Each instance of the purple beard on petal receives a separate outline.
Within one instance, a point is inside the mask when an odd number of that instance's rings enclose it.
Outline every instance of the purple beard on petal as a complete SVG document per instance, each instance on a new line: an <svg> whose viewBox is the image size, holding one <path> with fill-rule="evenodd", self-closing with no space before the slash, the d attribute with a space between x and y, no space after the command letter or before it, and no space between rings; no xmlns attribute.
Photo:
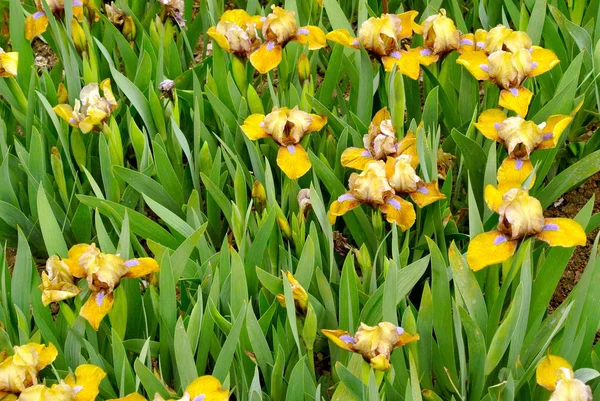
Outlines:
<svg viewBox="0 0 600 401"><path fill-rule="evenodd" d="M421 193L426 195L430 193L429 189L424 186L420 187L417 191Z"/></svg>
<svg viewBox="0 0 600 401"><path fill-rule="evenodd" d="M268 42L266 46L266 48L268 51L272 51L275 45L275 43L273 42Z"/></svg>
<svg viewBox="0 0 600 401"><path fill-rule="evenodd" d="M288 145L287 148L288 152L292 155L294 154L296 150L295 146L291 145Z"/></svg>
<svg viewBox="0 0 600 401"><path fill-rule="evenodd" d="M397 200L392 198L386 202L391 205L394 209L399 210L401 209L401 205L400 204Z"/></svg>
<svg viewBox="0 0 600 401"><path fill-rule="evenodd" d="M520 170L523 166L523 160L519 159L516 159L516 163L515 166L517 170Z"/></svg>
<svg viewBox="0 0 600 401"><path fill-rule="evenodd" d="M494 240L494 245L499 245L507 241L507 238L503 235L498 235Z"/></svg>
<svg viewBox="0 0 600 401"><path fill-rule="evenodd" d="M462 45L468 45L472 46L474 44L472 40L468 39L462 39L460 43Z"/></svg>
<svg viewBox="0 0 600 401"><path fill-rule="evenodd" d="M355 344L355 341L353 337L349 335L346 334L341 336L338 338L344 342L344 343L349 344Z"/></svg>
<svg viewBox="0 0 600 401"><path fill-rule="evenodd" d="M511 88L510 91L513 96L517 97L519 94L519 92L517 88Z"/></svg>
<svg viewBox="0 0 600 401"><path fill-rule="evenodd" d="M96 302L97 306L102 306L104 298L105 298L105 294L102 290L102 292L99 292L96 296Z"/></svg>
<svg viewBox="0 0 600 401"><path fill-rule="evenodd" d="M300 28L299 30L298 28L297 34L300 35L308 35L310 33L308 29L306 28Z"/></svg>
<svg viewBox="0 0 600 401"><path fill-rule="evenodd" d="M391 53L390 56L396 59L400 59L401 55L399 51L395 51Z"/></svg>
<svg viewBox="0 0 600 401"><path fill-rule="evenodd" d="M420 55L423 56L428 56L432 55L432 51L430 49L424 48L426 49L421 50Z"/></svg>
<svg viewBox="0 0 600 401"><path fill-rule="evenodd" d="M361 154L361 156L366 157L372 157L372 156L369 150L365 149Z"/></svg>
<svg viewBox="0 0 600 401"><path fill-rule="evenodd" d="M557 231L559 230L559 226L558 225L553 223L548 223L550 224L546 224L543 228L542 231Z"/></svg>
<svg viewBox="0 0 600 401"><path fill-rule="evenodd" d="M36 12L32 15L35 20L36 20L45 15L45 13L41 11L38 11Z"/></svg>
<svg viewBox="0 0 600 401"><path fill-rule="evenodd" d="M400 335L404 334L405 330L401 327L397 327L397 334Z"/></svg>
<svg viewBox="0 0 600 401"><path fill-rule="evenodd" d="M140 265L140 262L137 260L133 259L125 262L124 265L129 268L134 267Z"/></svg>
<svg viewBox="0 0 600 401"><path fill-rule="evenodd" d="M543 139L545 140L549 139L553 137L553 133L548 133L543 135Z"/></svg>
<svg viewBox="0 0 600 401"><path fill-rule="evenodd" d="M355 200L355 197L351 194L349 192L338 197L337 201L341 203L345 201L351 200Z"/></svg>

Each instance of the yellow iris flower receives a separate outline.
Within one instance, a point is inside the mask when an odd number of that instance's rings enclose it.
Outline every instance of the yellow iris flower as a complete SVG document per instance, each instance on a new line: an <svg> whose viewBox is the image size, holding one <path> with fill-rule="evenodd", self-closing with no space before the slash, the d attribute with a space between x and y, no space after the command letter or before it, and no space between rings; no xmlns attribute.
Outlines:
<svg viewBox="0 0 600 401"><path fill-rule="evenodd" d="M46 262L46 271L42 273L41 279L42 283L39 287L42 292L42 301L45 307L46 306L54 302L59 302L76 296L80 293L80 289L74 284L74 278L69 269L68 265L56 255L52 255Z"/></svg>
<svg viewBox="0 0 600 401"><path fill-rule="evenodd" d="M80 99L76 99L74 108L67 104L60 104L54 107L55 113L66 121L72 126L79 129L84 133L88 133L92 131L100 132L104 124L118 105L111 88L110 79L106 79L99 84L92 83L85 86L80 93ZM99 89L102 89L103 96L100 96Z"/></svg>
<svg viewBox="0 0 600 401"><path fill-rule="evenodd" d="M288 11L274 5L271 5L272 12L265 17L261 18L262 26L262 35L265 42L254 52L250 56L250 62L259 73L264 74L275 68L281 63L282 57L282 51L286 44L293 40L303 45L308 44L309 50L316 50L326 46L325 35L321 29L315 26L310 26L298 27L296 20L294 11Z"/></svg>
<svg viewBox="0 0 600 401"><path fill-rule="evenodd" d="M225 11L221 17L217 25L209 28L207 34L214 39L219 46L224 50L235 55L246 58L260 46L262 42L256 31L261 29L263 24L260 16L250 16L246 11L239 9Z"/></svg>
<svg viewBox="0 0 600 401"><path fill-rule="evenodd" d="M490 109L483 112L475 125L484 136L503 144L511 158L522 159L527 160L532 152L537 149L547 149L555 147L558 143L562 134L572 120L575 114L581 106L580 104L570 115L552 115L544 122L537 124L532 121L528 121L519 116L509 118L504 112L498 109Z"/></svg>
<svg viewBox="0 0 600 401"><path fill-rule="evenodd" d="M25 35L28 40L31 41L36 37L40 35L46 31L49 21L46 15L42 1L45 1L52 14L58 17L63 17L65 11L64 4L64 0L35 0L36 7L38 11L28 17L25 22ZM72 11L73 15L79 22L83 22L83 4L82 0L72 0Z"/></svg>
<svg viewBox="0 0 600 401"><path fill-rule="evenodd" d="M295 107L291 109L283 107L274 108L272 112L266 115L258 114L253 114L246 119L241 127L242 130L249 139L256 140L263 138L272 138L279 146L277 164L289 178L294 179L301 177L310 169L311 165L307 152L300 143L304 136L312 132L321 130L327 122L327 117L305 112Z"/></svg>
<svg viewBox="0 0 600 401"><path fill-rule="evenodd" d="M60 260L55 256L50 257L47 265L48 279L52 282L51 276L58 282L57 286L62 285L61 290L58 295L53 287L47 287L42 282L42 299L47 303L58 301L67 292L65 299L75 296L76 293L65 291L65 288L69 289L69 279L75 278L87 280L88 287L92 292L87 301L80 310L80 315L86 319L94 329L98 330L101 321L112 308L114 300L113 292L123 278L137 278L159 271L158 262L151 258L138 258L125 261L116 255L102 253L94 244L79 244L72 247L68 253L68 258ZM57 269L57 265L62 273L62 278L60 274L52 273L50 269ZM64 270L64 264L68 267L69 277Z"/></svg>
<svg viewBox="0 0 600 401"><path fill-rule="evenodd" d="M370 162L379 160L386 161L388 157L396 157L402 155L410 155L413 166L416 167L419 163L416 145L416 137L410 132L399 142L396 137L396 129L392 122L390 114L386 107L376 113L370 124L368 133L363 136L363 140L364 148L350 147L344 150L341 156L341 164L345 167L354 168L362 171Z"/></svg>
<svg viewBox="0 0 600 401"><path fill-rule="evenodd" d="M434 55L441 55L450 52L459 48L460 44L460 33L457 29L452 19L446 17L446 12L444 9L440 9L440 13L428 17L423 24L423 35L425 46L426 48L431 50Z"/></svg>
<svg viewBox="0 0 600 401"><path fill-rule="evenodd" d="M223 389L219 380L212 376L205 375L198 378L191 382L187 387L182 398L177 401L227 401L229 398L229 391ZM148 401L136 392L125 397L109 400L107 401ZM166 401L163 397L158 394L156 394L153 401ZM168 401L176 401L172 399Z"/></svg>
<svg viewBox="0 0 600 401"><path fill-rule="evenodd" d="M19 394L24 391L29 387L38 383L38 372L53 362L58 355L57 350L53 344L46 345L34 343L29 343L22 346L15 346L13 355L6 358L0 364L0 396L10 394Z"/></svg>
<svg viewBox="0 0 600 401"><path fill-rule="evenodd" d="M302 316L306 315L308 303L308 295L306 291L302 286L295 278L291 272L287 271L285 273L290 283L291 288L295 307L298 314ZM279 293L276 297L280 304L284 307L286 307L285 295Z"/></svg>
<svg viewBox="0 0 600 401"><path fill-rule="evenodd" d="M6 52L0 47L0 77L13 77L17 76L18 70L18 52Z"/></svg>
<svg viewBox="0 0 600 401"><path fill-rule="evenodd" d="M375 326L371 326L361 323L353 337L348 331L338 330L322 330L322 333L330 339L336 345L346 350L360 354L366 362L370 363L374 369L382 371L388 370L391 366L389 362L390 356L394 349L419 340L419 334L412 335L407 333L403 328L389 322L382 322Z"/></svg>
<svg viewBox="0 0 600 401"><path fill-rule="evenodd" d="M422 47L402 49L402 39L410 38L415 33L422 33L424 28L415 22L418 11L409 11L401 14L384 14L380 17L373 17L363 22L359 30L358 38L353 37L351 33L344 29L335 30L326 34L326 39L347 47L358 49L361 45L374 57L380 60L387 72L391 71L395 65L402 74L416 80L419 76L420 70L420 65L429 65L438 59L431 49Z"/></svg>
<svg viewBox="0 0 600 401"><path fill-rule="evenodd" d="M456 62L464 66L476 79L492 81L502 89L499 102L500 106L514 111L521 116L526 116L533 93L521 85L526 78L538 76L552 69L559 61L553 51L536 46L532 46L531 38L524 32L512 30L500 25L487 32L481 30L472 35L463 35L459 51L462 53Z"/></svg>
<svg viewBox="0 0 600 401"><path fill-rule="evenodd" d="M445 199L445 195L439 191L437 180L425 183L417 174L410 155L401 155L398 157L388 157L385 167L386 169L386 176L390 185L397 194L408 194L416 205L422 208L438 200Z"/></svg>
<svg viewBox="0 0 600 401"><path fill-rule="evenodd" d="M575 378L573 369L569 362L561 357L549 354L541 360L536 369L536 379L538 384L553 393L549 401L593 401L592 389L582 381Z"/></svg>
<svg viewBox="0 0 600 401"><path fill-rule="evenodd" d="M386 174L385 162L381 161L375 161L368 164L360 174L354 173L349 177L349 191L341 196L331 204L329 211L329 221L334 224L337 216L341 216L351 210L363 204L367 204L378 209L385 215L388 222L396 224L404 231L410 228L414 223L416 219L416 214L413 205L395 194L395 190L391 187Z"/></svg>
<svg viewBox="0 0 600 401"><path fill-rule="evenodd" d="M572 247L578 245L583 247L586 243L586 235L580 224L571 219L563 218L544 218L542 206L537 199L529 195L525 189L513 188L502 195L502 202L499 206L497 200L489 198L490 194L487 190L485 194L487 203L499 216L499 222L497 230L479 234L472 239L468 246L467 259L470 268L475 271L480 270L487 266L503 262L513 255L520 239L527 237L535 237L547 243L551 246Z"/></svg>

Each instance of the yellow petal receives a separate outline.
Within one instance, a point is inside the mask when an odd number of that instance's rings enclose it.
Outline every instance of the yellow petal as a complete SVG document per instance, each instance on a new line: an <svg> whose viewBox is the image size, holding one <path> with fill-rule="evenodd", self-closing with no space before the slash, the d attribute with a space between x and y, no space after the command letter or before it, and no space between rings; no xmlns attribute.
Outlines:
<svg viewBox="0 0 600 401"><path fill-rule="evenodd" d="M384 107L378 111L372 119L372 124L376 126L380 126L383 121L387 120L391 120L391 114L387 108L388 107Z"/></svg>
<svg viewBox="0 0 600 401"><path fill-rule="evenodd" d="M463 53L470 51L476 51L475 36L473 33L468 33L466 34L461 35L460 39L460 45L457 51L462 54Z"/></svg>
<svg viewBox="0 0 600 401"><path fill-rule="evenodd" d="M93 328L97 331L103 318L109 313L112 308L114 301L114 297L112 293L106 294L103 292L93 292L90 296L87 301L82 307L79 314L88 321Z"/></svg>
<svg viewBox="0 0 600 401"><path fill-rule="evenodd" d="M225 21L234 23L240 27L249 22L252 18L245 10L241 9L233 9L231 10L227 10L220 16L220 21Z"/></svg>
<svg viewBox="0 0 600 401"><path fill-rule="evenodd" d="M289 145L286 147L280 147L278 152L277 163L283 172L291 179L296 179L301 177L309 171L311 164L306 151L299 143L295 145Z"/></svg>
<svg viewBox="0 0 600 401"><path fill-rule="evenodd" d="M73 111L71 106L67 104L60 104L56 106L53 109L57 115L66 121L72 126L77 127L77 126L72 120L73 115Z"/></svg>
<svg viewBox="0 0 600 401"><path fill-rule="evenodd" d="M330 340L335 344L341 348L350 351L354 351L352 346L354 342L353 336L349 335L351 334L346 331L340 330L326 330L324 329L320 331Z"/></svg>
<svg viewBox="0 0 600 401"><path fill-rule="evenodd" d="M587 240L585 232L581 225L572 219L564 218L548 218L544 220L544 226L542 230L536 237L552 246L570 247L577 246L585 246Z"/></svg>
<svg viewBox="0 0 600 401"><path fill-rule="evenodd" d="M319 131L326 125L327 121L327 117L315 114L310 114L311 119L311 123L307 129L306 132L307 133Z"/></svg>
<svg viewBox="0 0 600 401"><path fill-rule="evenodd" d="M319 28L315 26L305 26L298 29L295 39L299 44L305 45L307 42L309 50L315 50L320 49L326 46L326 40L325 33Z"/></svg>
<svg viewBox="0 0 600 401"><path fill-rule="evenodd" d="M76 381L73 383L69 383L65 378L65 382L77 391L77 393L74 401L94 401L98 395L100 382L106 377L106 373L100 368L94 365L88 364L77 366L75 373Z"/></svg>
<svg viewBox="0 0 600 401"><path fill-rule="evenodd" d="M246 118L246 119L241 127L242 130L246 135L249 139L254 140L265 138L269 136L263 127L264 123L265 115L261 114L253 114Z"/></svg>
<svg viewBox="0 0 600 401"><path fill-rule="evenodd" d="M406 135L403 139L398 142L398 148L397 155L406 155L410 156L410 164L413 168L417 168L419 164L418 150L417 149L416 138L412 132L408 131Z"/></svg>
<svg viewBox="0 0 600 401"><path fill-rule="evenodd" d="M531 55L534 68L527 75L534 77L542 74L550 70L560 62L560 61L557 57L553 51L536 46L533 45Z"/></svg>
<svg viewBox="0 0 600 401"><path fill-rule="evenodd" d="M439 55L435 54L429 49L422 47L418 47L407 51L410 53L415 53L415 55L418 55L419 63L422 65L428 66L438 61Z"/></svg>
<svg viewBox="0 0 600 401"><path fill-rule="evenodd" d="M499 106L514 111L519 115L523 117L527 115L529 105L533 96L533 93L524 87L520 86L520 87L509 90L511 91L503 89L500 95Z"/></svg>
<svg viewBox="0 0 600 401"><path fill-rule="evenodd" d="M370 364L373 369L380 371L387 371L391 366L389 362L389 359L384 354L380 354L375 357L370 359Z"/></svg>
<svg viewBox="0 0 600 401"><path fill-rule="evenodd" d="M541 360L536 369L536 380L539 385L550 391L554 391L556 388L556 382L563 377L562 376L559 369L566 368L572 372L572 366L568 361L561 357L549 354Z"/></svg>
<svg viewBox="0 0 600 401"><path fill-rule="evenodd" d="M35 344L36 351L38 355L38 361L36 365L36 370L40 371L50 364L57 358L58 352L54 344L50 343L49 342L48 346L41 344Z"/></svg>
<svg viewBox="0 0 600 401"><path fill-rule="evenodd" d="M445 199L445 195L439 191L437 180L429 183L426 183L422 186L415 192L410 193L409 195L414 202L421 208L422 208L438 200Z"/></svg>
<svg viewBox="0 0 600 401"><path fill-rule="evenodd" d="M74 17L80 22L84 21L83 20L84 15L83 14L83 7L81 6L73 6L72 11Z"/></svg>
<svg viewBox="0 0 600 401"><path fill-rule="evenodd" d="M200 395L204 395L203 401L225 401L229 399L229 390L222 390L222 386L219 380L212 376L205 375L193 380L186 388L185 392L189 394L191 400L193 400Z"/></svg>
<svg viewBox="0 0 600 401"><path fill-rule="evenodd" d="M342 166L356 169L360 170L364 170L369 163L375 160L367 149L363 148L356 148L352 147L344 150L341 156L341 162Z"/></svg>
<svg viewBox="0 0 600 401"><path fill-rule="evenodd" d="M146 257L129 260L123 263L129 268L128 272L122 277L129 278L136 278L144 276L159 271L159 266L157 262L153 258Z"/></svg>
<svg viewBox="0 0 600 401"><path fill-rule="evenodd" d="M230 51L230 47L229 42L226 37L222 34L216 31L216 27L210 27L207 32L208 35L216 41L219 46L220 47L224 50L228 52Z"/></svg>
<svg viewBox="0 0 600 401"><path fill-rule="evenodd" d="M482 113L479 117L478 122L474 124L481 133L486 137L493 140L498 140L498 135L497 126L507 119L507 115L499 109L488 109Z"/></svg>
<svg viewBox="0 0 600 401"><path fill-rule="evenodd" d="M386 72L389 72L393 70L394 65L396 65L401 73L414 80L419 79L420 67L420 57L419 52L402 50L400 51L395 51L389 56L383 56L381 59L383 65Z"/></svg>
<svg viewBox="0 0 600 401"><path fill-rule="evenodd" d="M362 203L356 199L350 194L346 193L347 194L342 195L335 201L331 205L328 214L329 221L334 224L337 216L341 216L347 212L359 206Z"/></svg>
<svg viewBox="0 0 600 401"><path fill-rule="evenodd" d="M398 225L402 231L408 230L416 222L416 214L413 205L405 200L396 195L387 200L385 204L379 206L379 208L385 215L388 222Z"/></svg>
<svg viewBox="0 0 600 401"><path fill-rule="evenodd" d="M117 102L112 90L110 78L105 78L100 84L100 89L101 89L103 93L103 97L108 101L110 105L110 109L112 110L117 107Z"/></svg>
<svg viewBox="0 0 600 401"><path fill-rule="evenodd" d="M503 162L498 170L497 178L498 180L498 190L503 194L513 188L521 188L525 181L533 171L533 166L530 160L515 159L511 158L506 158ZM530 184L533 185L535 181L535 176Z"/></svg>
<svg viewBox="0 0 600 401"><path fill-rule="evenodd" d="M326 34L325 37L326 39L342 45L347 47L351 47L357 49L359 48L359 40L351 35L346 29L337 29Z"/></svg>
<svg viewBox="0 0 600 401"><path fill-rule="evenodd" d="M282 50L281 46L274 44L274 42L269 42L260 46L258 50L251 54L250 58L250 62L259 73L264 74L270 71L275 68L281 63L282 57Z"/></svg>
<svg viewBox="0 0 600 401"><path fill-rule="evenodd" d="M480 234L474 237L469 244L467 254L467 260L470 268L477 272L487 266L503 262L511 257L514 253L516 249L518 241L510 240L498 230Z"/></svg>
<svg viewBox="0 0 600 401"><path fill-rule="evenodd" d="M3 401L17 401L17 395L8 393L1 391L0 392L0 400Z"/></svg>
<svg viewBox="0 0 600 401"><path fill-rule="evenodd" d="M497 213L500 207L503 203L503 197L504 193L489 183L485 188L484 193L484 198L489 209Z"/></svg>
<svg viewBox="0 0 600 401"><path fill-rule="evenodd" d="M420 338L419 334L416 334L412 335L406 332L404 332L398 336L398 342L396 343L396 347L400 347L410 343L415 342L420 339Z"/></svg>
<svg viewBox="0 0 600 401"><path fill-rule="evenodd" d="M415 22L416 17L419 13L417 11L411 10L397 15L400 19L401 23L401 30L398 35L398 39L408 38L413 35L413 31L416 33L421 34L423 29L422 26Z"/></svg>
<svg viewBox="0 0 600 401"><path fill-rule="evenodd" d="M456 62L466 67L471 74L478 80L489 80L489 75L487 71L488 62L488 58L485 52L481 51L466 51L458 57Z"/></svg>
<svg viewBox="0 0 600 401"><path fill-rule="evenodd" d="M28 40L31 41L36 37L40 35L46 31L49 21L46 15L42 11L38 11L28 17L25 22L25 35Z"/></svg>
<svg viewBox="0 0 600 401"><path fill-rule="evenodd" d="M139 394L137 393L134 393L130 394L125 397L120 398L116 399L111 399L107 401L147 401L147 399Z"/></svg>
<svg viewBox="0 0 600 401"><path fill-rule="evenodd" d="M18 52L7 52L0 55L0 69L4 70L0 75L0 76L5 77L13 77L17 75L18 71Z"/></svg>
<svg viewBox="0 0 600 401"><path fill-rule="evenodd" d="M554 115L549 117L542 131L544 135L544 139L542 143L538 146L538 149L546 149L555 147L558 143L562 134L567 127L571 122L574 117L562 115Z"/></svg>

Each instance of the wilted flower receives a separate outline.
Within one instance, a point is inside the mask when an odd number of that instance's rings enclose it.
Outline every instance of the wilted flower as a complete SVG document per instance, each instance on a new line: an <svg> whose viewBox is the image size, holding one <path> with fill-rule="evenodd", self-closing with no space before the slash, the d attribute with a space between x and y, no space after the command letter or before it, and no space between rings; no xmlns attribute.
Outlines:
<svg viewBox="0 0 600 401"><path fill-rule="evenodd" d="M98 330L101 321L112 308L114 300L113 292L123 278L136 278L144 276L159 270L157 262L149 257L133 259L125 261L117 255L103 253L93 244L79 244L72 247L68 253L68 258L60 261L54 255L48 262L57 273L55 274L64 277L62 283L67 283L70 277L87 280L88 288L93 292L80 310L80 315L86 319L94 329ZM64 265L68 266L69 276L64 269ZM74 295L69 293L69 297Z"/></svg>
<svg viewBox="0 0 600 401"><path fill-rule="evenodd" d="M337 216L341 216L347 212L363 204L367 204L378 209L386 215L386 219L391 223L395 223L404 231L408 229L414 224L416 217L413 205L395 194L394 190L390 185L386 176L385 165L384 161L376 161L368 164L364 170L360 174L354 173L349 177L349 191L341 196L331 204L329 211L329 218L331 223L335 222Z"/></svg>
<svg viewBox="0 0 600 401"><path fill-rule="evenodd" d="M549 354L541 360L536 369L536 379L538 384L550 391L553 392L550 401L593 401L592 389L582 381L575 378L573 370L569 362L561 357Z"/></svg>
<svg viewBox="0 0 600 401"><path fill-rule="evenodd" d="M110 22L114 25L118 27L122 27L126 15L121 9L116 6L114 2L109 3L104 5L107 17Z"/></svg>
<svg viewBox="0 0 600 401"><path fill-rule="evenodd" d="M373 57L380 59L386 71L392 71L396 65L401 73L413 79L417 79L420 72L420 64L429 65L437 60L437 56L433 54L431 50L422 47L403 49L401 40L412 36L414 32L422 34L423 28L415 22L418 11L409 11L401 14L384 14L380 17L371 17L362 24L359 30L358 38L354 38L347 30L343 29L334 30L326 35L327 39L345 46L358 49L361 44Z"/></svg>
<svg viewBox="0 0 600 401"><path fill-rule="evenodd" d="M0 77L15 77L18 72L18 52L6 52L0 47Z"/></svg>
<svg viewBox="0 0 600 401"><path fill-rule="evenodd" d="M46 261L46 271L42 273L41 279L42 283L39 287L42 292L42 301L45 306L53 302L59 302L76 296L80 293L80 289L74 284L74 278L69 269L69 266L57 256L53 255Z"/></svg>
<svg viewBox="0 0 600 401"><path fill-rule="evenodd" d="M244 10L237 9L226 11L221 17L217 25L208 29L207 34L214 39L223 50L241 57L247 57L261 45L261 41L256 31L262 27L261 16L251 16Z"/></svg>
<svg viewBox="0 0 600 401"><path fill-rule="evenodd" d="M278 66L282 59L282 50L286 44L293 40L303 45L308 44L309 50L316 50L326 46L325 35L321 29L315 26L310 26L298 27L295 17L295 12L284 10L283 8L271 5L272 12L262 19L262 34L266 43L262 44L250 57L250 61L259 73L264 74Z"/></svg>
<svg viewBox="0 0 600 401"><path fill-rule="evenodd" d="M38 384L38 372L43 369L54 361L58 354L55 346L51 343L47 346L35 343L29 343L22 346L14 346L14 355L8 357L0 363L0 393L18 394L24 391L27 387Z"/></svg>
<svg viewBox="0 0 600 401"><path fill-rule="evenodd" d="M308 303L308 294L299 282L295 278L288 270L285 274L291 286L295 309L299 315L303 316L307 315L306 314ZM286 306L286 303L284 294L278 294L276 297L280 304L284 307Z"/></svg>
<svg viewBox="0 0 600 401"><path fill-rule="evenodd" d="M169 401L227 401L229 398L229 390L223 390L220 381L212 376L206 376L201 376L190 383L187 387L182 398ZM134 393L124 397L107 401L145 401L147 399L136 393ZM158 392L154 397L153 401L166 401Z"/></svg>
<svg viewBox="0 0 600 401"><path fill-rule="evenodd" d="M389 322L383 322L374 327L361 323L356 333L352 336L348 332L340 330L322 330L322 333L338 346L346 350L360 354L366 362L370 363L373 368L377 370L384 371L390 368L389 360L392 352L395 348L400 347L418 340L419 334L411 335L406 333L404 329Z"/></svg>
<svg viewBox="0 0 600 401"><path fill-rule="evenodd" d="M444 152L442 148L440 147L437 152L437 166L438 176L445 181L448 171L452 166L453 168L455 156L450 153Z"/></svg>
<svg viewBox="0 0 600 401"><path fill-rule="evenodd" d="M42 1L44 1L54 16L60 18L64 18L65 9L64 8L64 0L35 0L36 7L38 11L28 17L25 22L25 35L28 40L31 41L36 37L40 35L46 31L49 21L46 15ZM72 1L72 14L79 22L83 22L83 2L80 0L66 0L68 1Z"/></svg>
<svg viewBox="0 0 600 401"><path fill-rule="evenodd" d="M93 131L98 132L102 130L102 126L111 114L118 106L110 85L110 79L106 79L100 83L100 90L101 88L104 96L100 96L98 83L92 83L85 86L80 93L80 99L76 99L74 108L67 104L60 104L54 107L56 114L65 120L72 126L80 129L84 134Z"/></svg>
<svg viewBox="0 0 600 401"><path fill-rule="evenodd" d="M277 164L289 178L296 179L302 176L310 169L311 165L307 152L300 143L304 136L312 132L321 130L327 122L327 117L305 112L295 107L291 109L284 107L279 108L275 107L272 112L266 115L258 114L253 114L245 120L241 128L249 139L254 140L270 137L280 146L277 158Z"/></svg>
<svg viewBox="0 0 600 401"><path fill-rule="evenodd" d="M299 207L299 211L301 215L303 215L307 214L310 210L312 206L311 200L310 197L310 189L306 188L303 188L298 192L297 199Z"/></svg>
<svg viewBox="0 0 600 401"><path fill-rule="evenodd" d="M478 30L479 37L463 37L460 50L463 54L457 59L457 63L464 65L477 80L490 80L502 89L499 105L514 111L521 116L525 116L533 94L521 84L528 77L534 77L542 74L553 68L559 61L555 54L550 50L536 46L532 46L531 38L524 32L511 30L500 25L487 32ZM476 44L470 44L475 40Z"/></svg>
<svg viewBox="0 0 600 401"><path fill-rule="evenodd" d="M161 91L163 97L167 97L171 99L173 98L173 90L175 87L175 81L170 79L166 79L159 83L158 87L159 91Z"/></svg>
<svg viewBox="0 0 600 401"><path fill-rule="evenodd" d="M487 266L505 261L514 254L519 240L526 237L535 237L553 246L570 247L578 245L583 246L586 242L586 235L581 225L572 219L562 218L544 218L542 206L537 199L529 195L525 189L513 188L503 194L502 203L493 210L499 214L499 222L497 230L480 234L473 238L469 244L467 255L467 260L471 269L477 271ZM486 201L490 207L496 207L498 202L493 199L487 199L490 193L486 191Z"/></svg>
<svg viewBox="0 0 600 401"><path fill-rule="evenodd" d="M159 2L165 6L165 10L168 16L174 20L180 27L184 27L186 22L183 15L184 11L185 5L183 0L159 0Z"/></svg>
<svg viewBox="0 0 600 401"><path fill-rule="evenodd" d="M460 33L455 26L454 21L446 16L446 12L444 9L440 9L440 13L428 17L423 24L423 36L426 49L429 49L435 55L440 55L458 49L460 45Z"/></svg>

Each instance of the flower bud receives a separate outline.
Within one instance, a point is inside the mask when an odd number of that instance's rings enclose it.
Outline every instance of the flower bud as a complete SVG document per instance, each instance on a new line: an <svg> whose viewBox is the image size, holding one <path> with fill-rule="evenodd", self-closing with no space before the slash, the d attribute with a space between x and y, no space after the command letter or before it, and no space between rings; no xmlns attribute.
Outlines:
<svg viewBox="0 0 600 401"><path fill-rule="evenodd" d="M253 198L257 208L263 209L266 203L267 198L266 195L266 191L264 187L260 181L256 180L253 185L251 193L252 198Z"/></svg>
<svg viewBox="0 0 600 401"><path fill-rule="evenodd" d="M286 218L282 216L278 216L277 219L278 224L281 231L283 235L286 239L291 239L292 237L292 232L289 223Z"/></svg>
<svg viewBox="0 0 600 401"><path fill-rule="evenodd" d="M305 53L302 53L299 58L297 66L299 79L303 83L309 79L311 70L310 63Z"/></svg>
<svg viewBox="0 0 600 401"><path fill-rule="evenodd" d="M87 40L86 35L83 29L76 19L72 19L71 24L72 32L72 38L76 48L79 53L83 53L83 52L87 51Z"/></svg>
<svg viewBox="0 0 600 401"><path fill-rule="evenodd" d="M63 200L67 205L68 197L63 165L59 151L56 147L51 147L51 165L54 177L60 194Z"/></svg>
<svg viewBox="0 0 600 401"><path fill-rule="evenodd" d="M122 32L126 39L130 42L134 40L136 35L136 26L131 16L126 16L124 19L123 25Z"/></svg>
<svg viewBox="0 0 600 401"><path fill-rule="evenodd" d="M58 84L57 95L58 104L66 104L68 101L68 93L63 83L62 82Z"/></svg>

